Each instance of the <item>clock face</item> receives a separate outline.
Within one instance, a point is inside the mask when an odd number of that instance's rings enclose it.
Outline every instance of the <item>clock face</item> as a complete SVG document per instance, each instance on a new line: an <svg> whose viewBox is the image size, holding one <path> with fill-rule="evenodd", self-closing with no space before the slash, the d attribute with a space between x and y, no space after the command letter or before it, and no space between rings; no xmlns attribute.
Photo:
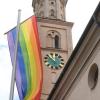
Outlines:
<svg viewBox="0 0 100 100"><path fill-rule="evenodd" d="M59 69L63 67L64 65L64 60L63 59L59 54L55 53L49 53L51 54L47 54L44 58L45 65L50 68L55 69Z"/></svg>

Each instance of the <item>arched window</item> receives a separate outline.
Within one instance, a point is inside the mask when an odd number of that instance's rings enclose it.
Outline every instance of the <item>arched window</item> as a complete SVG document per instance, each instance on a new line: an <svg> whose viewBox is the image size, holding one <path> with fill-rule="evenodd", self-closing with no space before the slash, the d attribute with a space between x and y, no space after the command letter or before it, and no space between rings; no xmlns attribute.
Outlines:
<svg viewBox="0 0 100 100"><path fill-rule="evenodd" d="M61 37L60 33L54 30L51 30L47 32L46 41L46 47L60 49L61 47Z"/></svg>
<svg viewBox="0 0 100 100"><path fill-rule="evenodd" d="M52 9L51 8L50 15L50 16L54 17L55 15L55 11Z"/></svg>
<svg viewBox="0 0 100 100"><path fill-rule="evenodd" d="M89 72L88 79L88 83L91 90L92 90L96 87L98 80L99 71L98 67L96 63L94 63L91 67Z"/></svg>
<svg viewBox="0 0 100 100"><path fill-rule="evenodd" d="M46 42L47 40L46 44L47 42L47 47L53 47L53 39L51 34L49 34L48 33L47 38Z"/></svg>
<svg viewBox="0 0 100 100"><path fill-rule="evenodd" d="M57 34L55 37L55 48L59 48L59 36Z"/></svg>

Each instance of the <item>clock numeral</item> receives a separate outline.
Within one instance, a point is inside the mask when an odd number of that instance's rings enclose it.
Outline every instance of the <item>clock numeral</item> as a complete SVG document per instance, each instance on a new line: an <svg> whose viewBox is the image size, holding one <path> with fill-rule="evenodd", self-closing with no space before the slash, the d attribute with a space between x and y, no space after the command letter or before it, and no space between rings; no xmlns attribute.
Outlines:
<svg viewBox="0 0 100 100"><path fill-rule="evenodd" d="M51 65L50 65L47 67L51 68Z"/></svg>
<svg viewBox="0 0 100 100"><path fill-rule="evenodd" d="M51 56L53 56L53 53L50 53Z"/></svg>
<svg viewBox="0 0 100 100"><path fill-rule="evenodd" d="M64 65L59 65L60 68L64 67L62 66Z"/></svg>
<svg viewBox="0 0 100 100"><path fill-rule="evenodd" d="M61 62L62 65L65 65L63 64L65 63Z"/></svg>
<svg viewBox="0 0 100 100"><path fill-rule="evenodd" d="M44 60L45 64L47 61L48 60Z"/></svg>
<svg viewBox="0 0 100 100"><path fill-rule="evenodd" d="M57 57L62 58L60 55Z"/></svg>
<svg viewBox="0 0 100 100"><path fill-rule="evenodd" d="M46 65L48 65L48 62L45 62Z"/></svg>
<svg viewBox="0 0 100 100"><path fill-rule="evenodd" d="M50 64L47 64L47 66L50 66Z"/></svg>
<svg viewBox="0 0 100 100"><path fill-rule="evenodd" d="M55 54L55 56L58 56L58 54Z"/></svg>
<svg viewBox="0 0 100 100"><path fill-rule="evenodd" d="M50 67L53 68L53 66Z"/></svg>
<svg viewBox="0 0 100 100"><path fill-rule="evenodd" d="M46 56L44 59L48 59Z"/></svg>
<svg viewBox="0 0 100 100"><path fill-rule="evenodd" d="M62 62L65 60L61 59Z"/></svg>

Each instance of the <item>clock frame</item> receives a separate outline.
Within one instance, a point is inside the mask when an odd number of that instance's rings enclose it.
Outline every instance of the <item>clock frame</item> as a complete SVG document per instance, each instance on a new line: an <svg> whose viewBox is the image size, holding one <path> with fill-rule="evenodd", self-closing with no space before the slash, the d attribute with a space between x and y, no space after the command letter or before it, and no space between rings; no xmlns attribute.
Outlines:
<svg viewBox="0 0 100 100"><path fill-rule="evenodd" d="M52 69L59 69L63 67L64 65L64 59L57 53L49 53L51 54L47 54L44 58L44 62L46 66Z"/></svg>

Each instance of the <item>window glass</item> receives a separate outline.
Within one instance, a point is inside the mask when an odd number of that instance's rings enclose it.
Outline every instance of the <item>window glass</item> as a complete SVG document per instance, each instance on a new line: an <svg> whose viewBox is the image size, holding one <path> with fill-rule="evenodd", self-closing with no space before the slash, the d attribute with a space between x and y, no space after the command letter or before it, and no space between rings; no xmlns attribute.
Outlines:
<svg viewBox="0 0 100 100"><path fill-rule="evenodd" d="M59 48L59 36L56 35L55 38L55 48Z"/></svg>

